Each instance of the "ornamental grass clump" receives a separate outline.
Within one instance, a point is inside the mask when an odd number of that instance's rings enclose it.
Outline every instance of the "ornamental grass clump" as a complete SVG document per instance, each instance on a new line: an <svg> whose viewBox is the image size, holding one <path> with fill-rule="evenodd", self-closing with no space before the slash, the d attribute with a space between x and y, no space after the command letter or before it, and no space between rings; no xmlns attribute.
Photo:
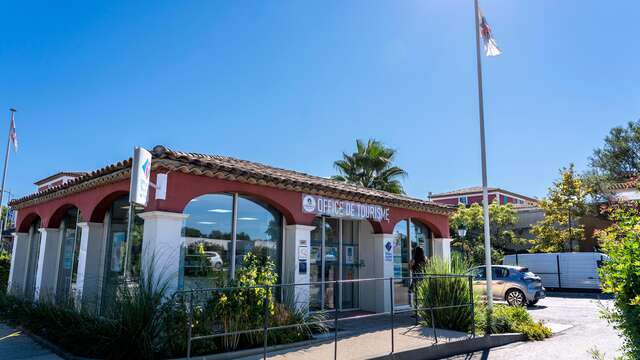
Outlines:
<svg viewBox="0 0 640 360"><path fill-rule="evenodd" d="M470 266L458 256L453 256L450 262L436 257L429 259L423 268L422 273L427 274L423 279L418 279L415 286L417 306L421 309L418 313L423 326L441 328L467 332L471 331L473 323L472 311L470 306L463 306L433 310L433 322L430 307L437 307L469 304L473 301L468 279L464 276L456 277L437 276L440 275L465 274Z"/></svg>

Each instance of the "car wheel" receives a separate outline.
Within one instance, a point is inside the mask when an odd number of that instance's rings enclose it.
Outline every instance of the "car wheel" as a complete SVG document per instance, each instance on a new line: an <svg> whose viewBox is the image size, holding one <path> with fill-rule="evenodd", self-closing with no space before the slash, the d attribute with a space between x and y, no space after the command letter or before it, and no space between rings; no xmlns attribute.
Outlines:
<svg viewBox="0 0 640 360"><path fill-rule="evenodd" d="M529 301L528 304L528 306L533 306L537 304L538 302L538 300L532 300L534 301Z"/></svg>
<svg viewBox="0 0 640 360"><path fill-rule="evenodd" d="M215 263L214 268L219 270L220 269L222 268L222 264L220 262L216 262L218 263Z"/></svg>
<svg viewBox="0 0 640 360"><path fill-rule="evenodd" d="M506 294L506 300L509 305L514 306L524 306L526 303L526 298L523 292L517 289L511 289L513 290L509 290Z"/></svg>

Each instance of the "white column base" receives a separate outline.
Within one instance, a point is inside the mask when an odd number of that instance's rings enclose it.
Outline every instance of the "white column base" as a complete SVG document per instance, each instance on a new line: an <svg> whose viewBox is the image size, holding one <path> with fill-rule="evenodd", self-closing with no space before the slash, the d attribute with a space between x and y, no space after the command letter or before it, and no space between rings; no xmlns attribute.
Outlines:
<svg viewBox="0 0 640 360"><path fill-rule="evenodd" d="M81 235L79 252L75 298L77 307L90 312L95 311L99 302L103 281L106 244L103 223L97 223L83 222L76 225L81 229Z"/></svg>
<svg viewBox="0 0 640 360"><path fill-rule="evenodd" d="M166 296L171 296L175 291L180 290L180 285L179 281L182 269L180 265L184 240L181 234L184 220L189 216L181 213L157 211L143 213L139 215L144 221L144 228L142 246L141 271L142 275L141 281L150 280L153 286L165 287L167 291Z"/></svg>
<svg viewBox="0 0 640 360"><path fill-rule="evenodd" d="M391 281L387 279L394 277L394 260L393 256L395 236L392 234L373 234L372 251L373 259L369 259L369 266L372 266L373 278L381 278L385 279L372 282L361 283L361 286L367 286L369 294L375 298L367 301L363 310L381 313L382 312L389 312L393 303L391 289Z"/></svg>
<svg viewBox="0 0 640 360"><path fill-rule="evenodd" d="M34 301L45 300L54 300L56 294L61 247L60 230L56 228L40 228L41 236L40 250L38 260L38 266L36 275L35 286Z"/></svg>
<svg viewBox="0 0 640 360"><path fill-rule="evenodd" d="M449 261L451 260L451 254L450 245L453 239L447 238L433 238L433 256L438 257L444 260Z"/></svg>
<svg viewBox="0 0 640 360"><path fill-rule="evenodd" d="M286 268L281 281L284 284L308 284L310 280L310 248L311 250L310 237L311 231L315 230L315 226L301 225L287 225L285 229L285 260ZM298 309L305 311L309 309L310 293L310 285L295 285L292 290L291 287L285 287L283 292L285 299ZM306 253L306 259L300 256L305 256Z"/></svg>
<svg viewBox="0 0 640 360"><path fill-rule="evenodd" d="M29 233L14 233L13 238L12 253L9 277L7 291L10 294L23 296L26 284L28 262L29 244Z"/></svg>

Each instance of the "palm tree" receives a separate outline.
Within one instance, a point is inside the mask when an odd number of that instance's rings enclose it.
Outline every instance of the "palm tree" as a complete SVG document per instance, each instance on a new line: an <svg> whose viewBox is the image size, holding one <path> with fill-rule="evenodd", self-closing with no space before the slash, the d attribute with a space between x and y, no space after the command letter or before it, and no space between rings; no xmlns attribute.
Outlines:
<svg viewBox="0 0 640 360"><path fill-rule="evenodd" d="M356 142L356 152L349 154L343 153L343 158L334 162L334 166L339 174L332 177L333 179L371 188L398 194L404 194L403 188L399 179L407 175L406 171L392 164L397 150L385 146L382 142L370 138L366 144L359 138Z"/></svg>

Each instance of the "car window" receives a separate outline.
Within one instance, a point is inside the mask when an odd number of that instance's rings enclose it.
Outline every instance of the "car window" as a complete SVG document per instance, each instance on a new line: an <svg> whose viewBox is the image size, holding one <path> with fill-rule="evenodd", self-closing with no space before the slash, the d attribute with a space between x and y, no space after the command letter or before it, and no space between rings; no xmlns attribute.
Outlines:
<svg viewBox="0 0 640 360"><path fill-rule="evenodd" d="M508 277L509 276L509 272L508 269L502 268L492 268L492 275L493 279L504 279Z"/></svg>
<svg viewBox="0 0 640 360"><path fill-rule="evenodd" d="M474 280L486 280L486 275L485 268L476 268L472 270L471 270L470 274L471 274Z"/></svg>

